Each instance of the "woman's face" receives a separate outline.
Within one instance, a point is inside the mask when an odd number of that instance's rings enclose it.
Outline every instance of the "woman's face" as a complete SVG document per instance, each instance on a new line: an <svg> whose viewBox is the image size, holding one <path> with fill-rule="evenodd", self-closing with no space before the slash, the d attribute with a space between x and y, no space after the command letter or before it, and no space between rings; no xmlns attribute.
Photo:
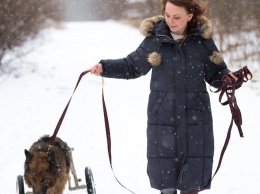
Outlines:
<svg viewBox="0 0 260 194"><path fill-rule="evenodd" d="M193 15L194 14L188 14L185 8L177 6L169 2L167 2L165 8L165 20L170 29L170 31L174 34L179 35L183 35L186 33L187 23L189 21L190 21Z"/></svg>

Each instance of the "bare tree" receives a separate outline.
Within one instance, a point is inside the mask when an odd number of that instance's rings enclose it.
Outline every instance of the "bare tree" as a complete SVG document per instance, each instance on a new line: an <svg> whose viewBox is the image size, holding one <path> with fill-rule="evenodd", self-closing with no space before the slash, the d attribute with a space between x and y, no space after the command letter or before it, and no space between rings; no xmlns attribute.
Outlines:
<svg viewBox="0 0 260 194"><path fill-rule="evenodd" d="M147 10L147 16L149 17L157 15L162 13L162 9L161 11L162 8L160 2L161 1L155 0L145 0L144 3L143 7Z"/></svg>
<svg viewBox="0 0 260 194"><path fill-rule="evenodd" d="M108 1L100 0L88 0L88 4L91 9L91 13L95 16L92 17L95 18L97 20L116 19L116 20L125 17L124 12L125 14L127 4L127 0L106 0Z"/></svg>
<svg viewBox="0 0 260 194"><path fill-rule="evenodd" d="M22 45L29 37L34 37L42 28L46 27L48 19L59 20L61 16L59 9L59 1L57 0L22 0L0 0L0 67L1 69L2 60L6 52L11 50L17 47Z"/></svg>
<svg viewBox="0 0 260 194"><path fill-rule="evenodd" d="M259 50L260 42L258 38L260 31L259 24L260 16L259 9L260 1L258 0L217 0L215 1L209 1L209 10L210 15L213 19L215 27L214 28L219 41L219 47L222 53L229 55L229 61L231 65L244 65L243 61L260 61L260 48Z"/></svg>

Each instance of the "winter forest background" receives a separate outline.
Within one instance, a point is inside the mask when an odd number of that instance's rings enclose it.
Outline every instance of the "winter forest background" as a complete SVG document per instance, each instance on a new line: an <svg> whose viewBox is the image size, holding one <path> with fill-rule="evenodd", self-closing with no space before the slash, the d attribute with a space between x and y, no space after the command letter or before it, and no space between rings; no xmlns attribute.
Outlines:
<svg viewBox="0 0 260 194"><path fill-rule="evenodd" d="M143 37L138 35L138 27L143 18L161 14L161 8L159 0L28 0L0 0L0 151L3 155L0 159L0 170L1 184L0 193L10 194L15 192L15 176L23 173L24 149L29 147L39 136L52 131L75 85L76 79L80 72L93 65L102 57L106 58L123 57L138 46ZM215 180L212 191L205 191L212 194L221 193L225 194L256 193L259 189L250 185L258 185L260 157L256 154L259 147L259 131L256 125L259 117L260 71L260 0L208 0L208 10L207 15L213 23L214 37L217 45L230 69L235 70L247 65L254 75L253 79L237 92L239 104L242 111L246 132L243 144L239 139L234 126L234 137L231 142L221 170L223 174ZM149 78L128 82L120 82L112 80L105 80L105 93L108 97L107 104L111 123L114 158L114 163L117 175L122 182L130 185L137 194L155 194L159 192L150 189L145 170L145 131L146 119L146 102L149 88L145 88L142 84L149 84ZM128 193L119 186L111 175L108 163L103 128L103 121L101 116L96 119L96 112L102 114L100 103L94 104L97 99L99 103L101 83L100 79L88 76L77 91L74 102L77 108L71 106L69 110L70 114L66 116L64 127L60 133L71 145L76 147L74 161L78 170L92 162L98 189L98 194L107 193ZM230 120L230 113L227 107L222 108L218 101L218 95L214 94L212 101L216 123L216 139L216 158L221 150L222 146ZM141 107L138 113L134 112L135 107ZM254 161L248 161L253 155ZM121 106L115 106L119 101ZM83 178L82 172L77 172ZM83 128L80 133L76 130ZM91 110L93 114L87 115ZM136 178L136 174L141 177ZM134 95L137 91L138 96ZM125 174L129 175L127 179Z"/></svg>
<svg viewBox="0 0 260 194"><path fill-rule="evenodd" d="M160 14L161 10L160 0L111 0L107 1L99 0L48 0L50 1L40 0L36 1L32 0L0 0L0 74L10 73L14 69L19 69L19 67L14 67L10 65L13 58L4 60L4 56L10 51L14 51L18 47L22 45L27 39L35 37L40 30L50 25L59 28L62 21L89 21L114 20L138 27L141 21L145 18ZM208 0L208 10L207 15L213 22L215 33L214 37L217 42L219 50L227 57L226 62L231 66L240 67L245 65L245 60L254 67L253 71L257 71L260 65L256 63L260 57L260 39L258 38L260 34L260 0ZM27 54L20 51L14 58Z"/></svg>

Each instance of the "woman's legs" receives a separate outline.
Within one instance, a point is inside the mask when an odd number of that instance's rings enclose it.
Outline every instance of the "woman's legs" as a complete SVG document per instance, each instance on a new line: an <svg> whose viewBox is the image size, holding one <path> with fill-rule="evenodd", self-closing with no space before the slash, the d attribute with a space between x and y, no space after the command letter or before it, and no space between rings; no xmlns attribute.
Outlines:
<svg viewBox="0 0 260 194"><path fill-rule="evenodd" d="M190 192L187 192L181 191L180 194L185 194ZM198 194L198 192L196 193L192 193L194 194Z"/></svg>
<svg viewBox="0 0 260 194"><path fill-rule="evenodd" d="M177 194L177 190L175 189L164 189L160 191L162 192L160 193L165 194Z"/></svg>
<svg viewBox="0 0 260 194"><path fill-rule="evenodd" d="M163 189L162 191L161 189L161 194L177 194L177 190L175 189ZM190 192L180 191L180 194L186 194ZM198 194L198 192L196 193L192 193L194 194Z"/></svg>

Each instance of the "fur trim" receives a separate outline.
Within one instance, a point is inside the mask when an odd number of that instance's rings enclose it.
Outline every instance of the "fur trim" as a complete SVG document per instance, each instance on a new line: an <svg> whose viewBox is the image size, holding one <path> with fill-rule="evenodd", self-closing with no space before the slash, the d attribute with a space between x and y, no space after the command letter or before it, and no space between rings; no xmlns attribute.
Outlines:
<svg viewBox="0 0 260 194"><path fill-rule="evenodd" d="M140 31L142 35L146 37L150 36L155 24L164 18L164 16L160 15L156 15L158 16L151 17L144 20L142 22L140 26ZM212 38L213 34L213 31L211 22L205 16L201 16L197 18L198 21L201 25L201 37L205 39L209 39ZM161 56L159 53L155 52L149 54L147 59L152 66L157 66L161 64ZM211 57L210 55L210 60L217 65L223 62L223 58L221 54L219 52L215 51L214 51L212 55Z"/></svg>
<svg viewBox="0 0 260 194"><path fill-rule="evenodd" d="M148 62L152 64L152 66L159 66L161 63L161 55L159 53L155 52L149 54L147 60L148 58Z"/></svg>
<svg viewBox="0 0 260 194"><path fill-rule="evenodd" d="M214 51L212 56L210 56L210 60L214 63L218 65L223 62L223 57L219 52L215 51Z"/></svg>
<svg viewBox="0 0 260 194"><path fill-rule="evenodd" d="M141 22L140 29L141 34L146 37L150 36L155 24L159 21L163 19L165 17L162 15L156 15L158 16L151 17L146 19ZM208 39L212 38L213 34L212 24L205 16L201 16L197 18L198 21L201 25L202 34L201 35L203 38Z"/></svg>
<svg viewBox="0 0 260 194"><path fill-rule="evenodd" d="M212 38L213 34L212 24L210 20L208 20L205 16L201 16L197 18L199 23L201 24L201 29L202 33L201 36L206 39L208 39Z"/></svg>
<svg viewBox="0 0 260 194"><path fill-rule="evenodd" d="M143 36L147 37L151 35L151 30L152 32L153 28L156 23L164 18L162 15L158 15L158 16L151 17L146 19L142 21L140 27L140 31Z"/></svg>

